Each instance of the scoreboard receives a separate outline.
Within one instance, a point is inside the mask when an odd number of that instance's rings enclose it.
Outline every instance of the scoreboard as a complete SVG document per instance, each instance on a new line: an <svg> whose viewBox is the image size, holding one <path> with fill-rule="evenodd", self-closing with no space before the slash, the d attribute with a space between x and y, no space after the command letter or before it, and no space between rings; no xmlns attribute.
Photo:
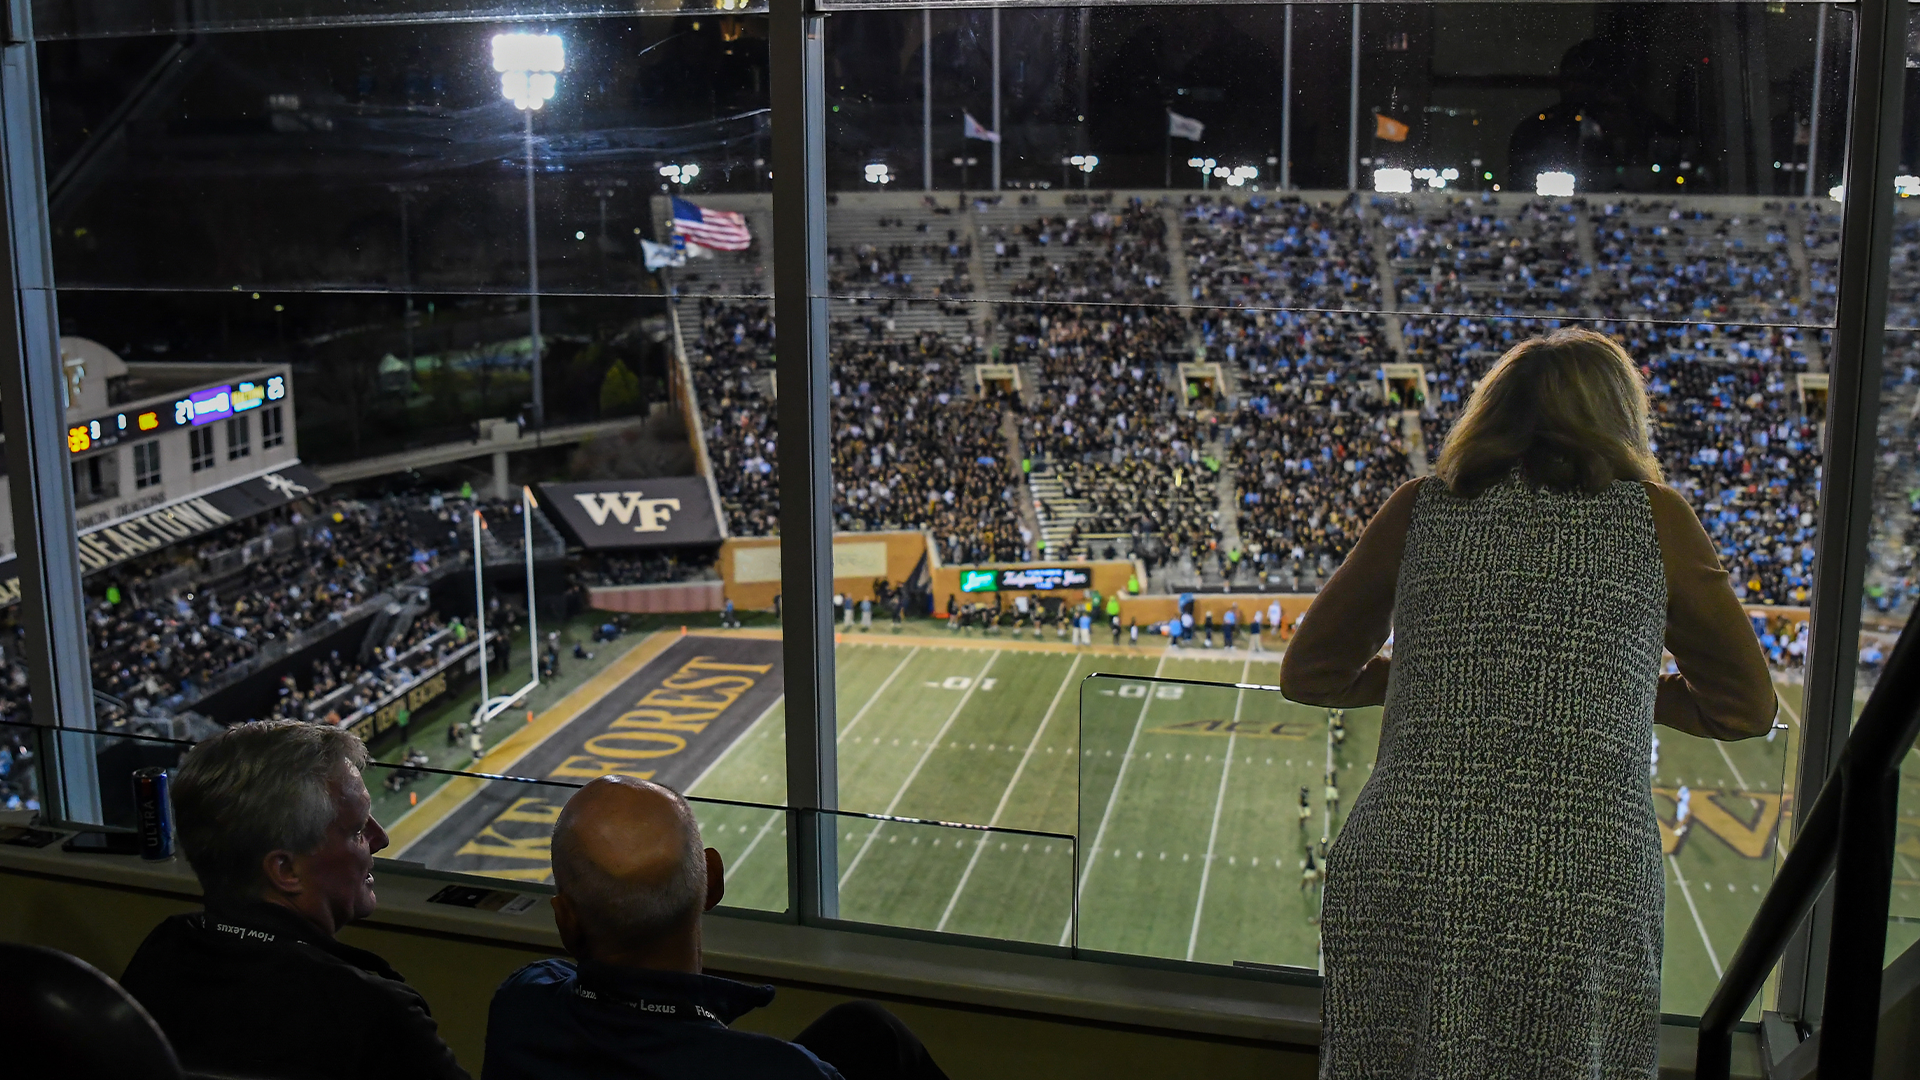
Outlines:
<svg viewBox="0 0 1920 1080"><path fill-rule="evenodd" d="M197 427L233 417L287 397L286 376L272 375L263 379L219 385L196 390L168 404L141 410L123 411L69 426L67 437L69 453L77 454L118 444L121 440L181 427Z"/></svg>

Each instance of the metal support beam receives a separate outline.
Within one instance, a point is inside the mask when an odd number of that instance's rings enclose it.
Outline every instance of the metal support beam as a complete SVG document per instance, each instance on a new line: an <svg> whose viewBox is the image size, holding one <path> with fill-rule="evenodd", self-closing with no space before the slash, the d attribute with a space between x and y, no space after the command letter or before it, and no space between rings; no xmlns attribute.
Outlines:
<svg viewBox="0 0 1920 1080"><path fill-rule="evenodd" d="M922 43L922 112L923 190L931 192L933 188L932 134L931 86L932 65L931 60L931 9L923 9L921 21Z"/></svg>
<svg viewBox="0 0 1920 1080"><path fill-rule="evenodd" d="M1284 9L1281 133L1279 156L1279 179L1281 190L1292 190L1290 165L1293 94L1292 90L1293 66L1294 7L1289 3Z"/></svg>
<svg viewBox="0 0 1920 1080"><path fill-rule="evenodd" d="M1835 321L1810 638L1797 792L1810 799L1830 775L1850 727L1871 508L1894 199L1893 180L1899 166L1908 12L1905 0L1862 0L1856 11ZM1784 954L1779 1007L1783 1014L1815 1022L1825 976L1817 960L1832 924L1830 899L1821 900L1805 933Z"/></svg>
<svg viewBox="0 0 1920 1080"><path fill-rule="evenodd" d="M805 0L771 0L769 41L773 127L774 272L777 354L783 639L788 803L795 810L789 830L790 910L801 921L837 917L837 858L832 821L818 812L837 807L836 712L831 612L832 552L826 243L823 16L809 11Z"/></svg>
<svg viewBox="0 0 1920 1080"><path fill-rule="evenodd" d="M1360 18L1362 5L1354 2L1351 6L1350 85L1349 122L1348 187L1349 191L1357 191L1359 184L1360 103L1360 83L1359 79L1361 48Z"/></svg>
<svg viewBox="0 0 1920 1080"><path fill-rule="evenodd" d="M1002 129L1001 58L1001 9L995 6L990 12L991 28L992 106L992 129L996 136L991 145L992 190L999 191L1002 187L1002 146L1004 142L1004 133Z"/></svg>
<svg viewBox="0 0 1920 1080"><path fill-rule="evenodd" d="M8 301L6 315L0 317L0 419L5 425L10 507L15 525L18 572L22 589L22 657L28 670L34 724L91 730L94 721L70 475L65 439L66 383L60 360L39 112L40 99L29 3L10 0L5 44L0 49L0 193L5 202L0 218L0 273ZM54 820L100 822L99 779L91 737L54 735L43 746L51 756L42 772L46 811Z"/></svg>

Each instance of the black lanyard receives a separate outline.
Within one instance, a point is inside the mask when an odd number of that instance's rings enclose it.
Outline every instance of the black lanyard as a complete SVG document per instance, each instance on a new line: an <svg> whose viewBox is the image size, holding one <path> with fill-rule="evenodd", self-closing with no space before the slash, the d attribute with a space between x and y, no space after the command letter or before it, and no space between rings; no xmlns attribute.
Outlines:
<svg viewBox="0 0 1920 1080"><path fill-rule="evenodd" d="M640 997L613 991L589 989L576 979L571 992L578 998L621 1006L647 1015L684 1022L710 1021L725 1026L719 1017L701 1005L672 997Z"/></svg>

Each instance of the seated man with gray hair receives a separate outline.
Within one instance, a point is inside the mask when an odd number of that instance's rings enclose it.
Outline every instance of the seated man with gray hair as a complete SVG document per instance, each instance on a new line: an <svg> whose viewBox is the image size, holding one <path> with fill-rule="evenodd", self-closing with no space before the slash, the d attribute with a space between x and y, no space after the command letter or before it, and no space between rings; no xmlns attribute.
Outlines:
<svg viewBox="0 0 1920 1080"><path fill-rule="evenodd" d="M360 739L340 729L294 721L240 724L196 745L174 774L171 792L179 844L203 887L205 911L170 917L148 935L120 981L159 1023L188 1071L256 1077L421 1080L468 1080L437 1031L425 1000L378 956L336 941L338 930L374 912L372 856L387 845L361 774L368 756Z"/></svg>
<svg viewBox="0 0 1920 1080"><path fill-rule="evenodd" d="M556 896L551 900L563 946L579 961L545 960L517 971L498 988L490 1010L483 1080L732 1080L946 1080L917 1038L896 1017L870 1002L855 1001L832 1008L792 1041L728 1029L735 1019L772 1001L775 990L702 974L702 914L719 903L724 893L723 867L717 851L703 847L698 824L684 799L666 787L627 776L596 778L572 796L559 817L551 843Z"/></svg>

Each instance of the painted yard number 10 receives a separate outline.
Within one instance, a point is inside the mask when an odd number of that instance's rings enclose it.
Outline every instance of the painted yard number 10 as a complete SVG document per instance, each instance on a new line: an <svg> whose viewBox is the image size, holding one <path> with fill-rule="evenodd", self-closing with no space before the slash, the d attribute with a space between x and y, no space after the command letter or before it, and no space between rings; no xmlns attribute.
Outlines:
<svg viewBox="0 0 1920 1080"><path fill-rule="evenodd" d="M941 688L951 690L967 690L972 686L974 681L972 677L962 676L948 676L939 684ZM988 677L980 680L979 689L983 691L991 691L997 683L997 678Z"/></svg>

